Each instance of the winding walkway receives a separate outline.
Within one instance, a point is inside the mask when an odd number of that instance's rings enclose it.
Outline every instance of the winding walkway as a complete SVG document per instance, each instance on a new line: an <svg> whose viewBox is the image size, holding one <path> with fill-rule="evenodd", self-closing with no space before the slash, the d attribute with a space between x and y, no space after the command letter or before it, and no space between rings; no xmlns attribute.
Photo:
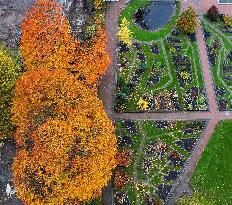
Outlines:
<svg viewBox="0 0 232 205"><path fill-rule="evenodd" d="M108 36L108 44L107 48L111 58L112 62L104 76L102 77L99 88L99 95L103 102L109 117L113 120L121 119L140 120L208 120L208 125L188 164L182 176L177 183L177 187L169 202L170 205L174 205L177 199L185 192L191 193L188 183L194 171L196 164L204 150L215 128L219 121L227 119L232 119L232 112L219 112L217 108L217 104L215 99L214 92L213 82L209 65L202 32L199 17L198 20L198 27L196 33L197 40L199 45L199 51L205 84L209 107L209 111L205 112L204 111L200 112L182 112L178 113L174 112L158 113L154 112L140 113L114 113L114 99L116 82L117 62L117 21L121 11L125 5L125 0L121 0L118 2L111 2L106 17L106 29ZM111 205L113 200L112 195L113 194L112 185L106 189L108 190L104 198L104 205ZM195 5L193 1L193 5L200 15L201 12L201 4Z"/></svg>

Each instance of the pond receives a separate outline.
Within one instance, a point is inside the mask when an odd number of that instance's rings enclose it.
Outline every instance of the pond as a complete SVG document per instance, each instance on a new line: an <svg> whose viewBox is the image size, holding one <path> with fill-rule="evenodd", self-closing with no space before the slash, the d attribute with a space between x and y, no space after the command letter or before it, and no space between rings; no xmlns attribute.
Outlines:
<svg viewBox="0 0 232 205"><path fill-rule="evenodd" d="M174 12L175 8L175 1L152 1L151 3L143 8L140 9L135 13L134 18L135 23L143 29L148 30L157 30L163 27L171 18Z"/></svg>

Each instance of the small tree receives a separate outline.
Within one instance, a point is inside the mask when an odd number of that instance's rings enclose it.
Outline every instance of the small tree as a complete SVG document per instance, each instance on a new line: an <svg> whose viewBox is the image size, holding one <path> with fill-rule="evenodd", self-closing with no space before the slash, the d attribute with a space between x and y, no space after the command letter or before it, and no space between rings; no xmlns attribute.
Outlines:
<svg viewBox="0 0 232 205"><path fill-rule="evenodd" d="M6 138L11 136L12 135L13 127L10 122L11 99L13 95L12 90L19 75L19 66L17 66L15 61L12 58L10 54L4 47L0 45L0 138Z"/></svg>
<svg viewBox="0 0 232 205"><path fill-rule="evenodd" d="M121 23L120 26L119 30L118 35L119 40L128 45L131 45L132 43L132 34L133 34L128 27L129 25L129 23L126 18L123 18Z"/></svg>
<svg viewBox="0 0 232 205"><path fill-rule="evenodd" d="M190 34L194 33L197 27L196 18L197 15L196 14L195 10L191 7L190 7L185 11L183 12L177 22L177 28L184 33L189 34Z"/></svg>
<svg viewBox="0 0 232 205"><path fill-rule="evenodd" d="M214 5L212 6L211 6L209 10L207 12L207 16L210 21L217 21L218 19L219 13L218 8Z"/></svg>
<svg viewBox="0 0 232 205"><path fill-rule="evenodd" d="M224 22L226 26L232 27L232 17L225 15L223 18Z"/></svg>

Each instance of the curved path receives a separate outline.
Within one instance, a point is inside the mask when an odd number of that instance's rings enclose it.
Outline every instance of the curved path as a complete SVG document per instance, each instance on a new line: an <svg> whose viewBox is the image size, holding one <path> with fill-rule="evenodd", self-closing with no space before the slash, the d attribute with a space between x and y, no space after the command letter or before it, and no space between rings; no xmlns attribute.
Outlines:
<svg viewBox="0 0 232 205"><path fill-rule="evenodd" d="M232 119L232 112L219 112L217 109L217 105L214 94L213 80L212 79L210 68L207 57L203 35L200 25L200 21L198 17L198 27L196 33L197 40L199 45L199 51L201 60L202 70L204 78L209 107L209 111L205 112L204 111L200 112L186 112L174 113L170 112L162 113L151 112L143 113L114 113L114 99L116 83L117 59L117 20L119 15L125 4L125 0L121 0L118 2L111 2L106 17L106 30L108 34L108 44L107 48L111 58L112 62L105 74L101 79L99 89L99 95L103 102L109 117L113 120L121 119L142 120L208 120L208 125L187 166L182 176L177 183L177 187L169 202L170 205L174 205L177 199L185 192L191 193L188 183L194 171L196 164L205 148L215 128L219 121L227 119ZM113 204L113 196L112 183L110 183L105 192L104 197L104 204L109 205ZM201 3L198 1L192 1L190 0L184 7L190 4L194 6L199 14L201 13Z"/></svg>

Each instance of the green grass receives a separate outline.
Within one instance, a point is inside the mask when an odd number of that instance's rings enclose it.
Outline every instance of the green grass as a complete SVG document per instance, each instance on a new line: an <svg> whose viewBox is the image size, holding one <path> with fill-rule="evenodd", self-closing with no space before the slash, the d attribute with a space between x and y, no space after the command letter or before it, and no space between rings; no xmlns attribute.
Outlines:
<svg viewBox="0 0 232 205"><path fill-rule="evenodd" d="M192 178L191 183L196 190L197 191L205 194L206 201L207 200L213 201L216 205L231 205L232 201L232 157L231 153L232 147L232 121L221 121L218 125L206 148L203 153L197 165L196 169Z"/></svg>
<svg viewBox="0 0 232 205"><path fill-rule="evenodd" d="M156 31L157 32L152 32L141 29L141 28L134 24L133 20L133 16L138 9L143 7L150 3L150 0L132 0L129 4L121 13L119 19L119 25L123 18L126 18L130 23L129 27L130 29L133 33L133 38L141 41L145 41L158 40L168 35L172 30L177 20L180 13L180 3L181 2L177 1L176 6L175 13L170 21L161 29Z"/></svg>

